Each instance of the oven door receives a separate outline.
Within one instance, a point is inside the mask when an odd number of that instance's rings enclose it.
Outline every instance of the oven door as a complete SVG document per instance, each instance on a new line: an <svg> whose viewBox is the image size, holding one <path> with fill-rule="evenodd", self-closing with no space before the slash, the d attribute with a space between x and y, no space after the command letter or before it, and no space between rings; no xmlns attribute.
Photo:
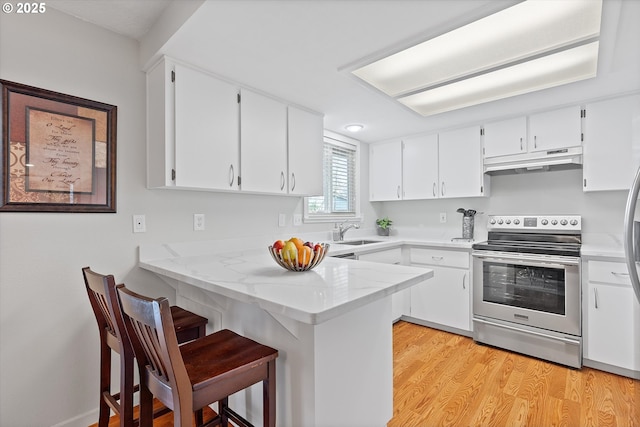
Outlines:
<svg viewBox="0 0 640 427"><path fill-rule="evenodd" d="M581 332L580 306L581 302L579 257L559 257L540 255L486 251L473 251L473 314L479 316L580 336Z"/></svg>

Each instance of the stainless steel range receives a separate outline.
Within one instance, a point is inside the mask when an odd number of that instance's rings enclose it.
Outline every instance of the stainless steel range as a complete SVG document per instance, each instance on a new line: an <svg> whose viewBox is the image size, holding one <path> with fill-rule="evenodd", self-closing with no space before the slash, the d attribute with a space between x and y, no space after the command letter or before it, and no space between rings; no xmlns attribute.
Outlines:
<svg viewBox="0 0 640 427"><path fill-rule="evenodd" d="M507 216L489 216L488 231L488 241L473 244L473 304L474 340L573 367L582 367L580 256L581 238L581 216Z"/></svg>

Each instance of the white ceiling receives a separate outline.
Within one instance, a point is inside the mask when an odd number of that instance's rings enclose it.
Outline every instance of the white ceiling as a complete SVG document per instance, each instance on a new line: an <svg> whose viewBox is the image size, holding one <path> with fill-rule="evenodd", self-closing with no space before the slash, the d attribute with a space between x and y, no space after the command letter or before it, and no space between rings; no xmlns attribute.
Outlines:
<svg viewBox="0 0 640 427"><path fill-rule="evenodd" d="M351 123L365 124L365 130L351 136L367 142L486 121L556 106L560 103L569 104L640 89L640 25L640 0L604 0L599 71L596 79L429 117L422 117L352 77L348 71L383 54L393 52L514 4L517 0L206 0L162 48L160 52L212 71L220 76L325 114L325 128L347 135L344 126ZM139 40L157 20L171 0L51 0L46 4L80 18Z"/></svg>

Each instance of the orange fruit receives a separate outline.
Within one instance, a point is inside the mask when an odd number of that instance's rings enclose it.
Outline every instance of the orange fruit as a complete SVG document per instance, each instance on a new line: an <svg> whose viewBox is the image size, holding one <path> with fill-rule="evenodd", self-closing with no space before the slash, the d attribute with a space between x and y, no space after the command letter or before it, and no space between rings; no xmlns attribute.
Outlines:
<svg viewBox="0 0 640 427"><path fill-rule="evenodd" d="M310 263L312 255L312 250L310 247L306 246L302 246L302 247L298 249L298 262L299 266L304 267L305 267Z"/></svg>
<svg viewBox="0 0 640 427"><path fill-rule="evenodd" d="M293 237L289 239L289 242L291 242L295 245L298 250L304 245L304 243L301 239L296 237Z"/></svg>

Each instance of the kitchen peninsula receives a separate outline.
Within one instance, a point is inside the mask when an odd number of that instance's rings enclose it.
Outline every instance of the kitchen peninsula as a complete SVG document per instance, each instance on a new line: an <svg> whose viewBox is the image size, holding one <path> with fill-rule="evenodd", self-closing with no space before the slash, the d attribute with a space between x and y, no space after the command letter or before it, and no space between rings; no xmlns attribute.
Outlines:
<svg viewBox="0 0 640 427"><path fill-rule="evenodd" d="M393 393L392 372L392 328L391 295L433 277L433 271L429 269L332 258L328 257L312 271L297 273L284 270L272 260L266 248L243 249L219 242L192 242L191 243L140 246L140 267L156 274L176 290L176 303L209 318L209 331L228 328L279 350L277 369L277 425L282 426L385 426L392 416ZM229 402L239 410L246 413L250 421L260 424L262 393L259 385L232 396Z"/></svg>

